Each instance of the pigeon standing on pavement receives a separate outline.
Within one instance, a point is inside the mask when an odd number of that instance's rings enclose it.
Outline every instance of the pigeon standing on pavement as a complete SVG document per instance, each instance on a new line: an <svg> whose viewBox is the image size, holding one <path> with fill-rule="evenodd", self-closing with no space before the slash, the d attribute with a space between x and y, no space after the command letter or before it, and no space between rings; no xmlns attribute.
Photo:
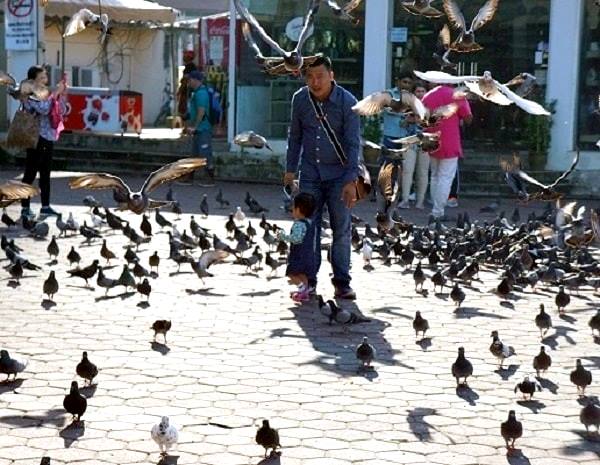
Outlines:
<svg viewBox="0 0 600 465"><path fill-rule="evenodd" d="M368 342L368 337L364 336L362 342L356 349L356 358L361 361L361 366L359 367L359 371L372 368L371 363L375 359L376 355L376 351L374 347Z"/></svg>
<svg viewBox="0 0 600 465"><path fill-rule="evenodd" d="M71 270L66 271L70 274L70 277L78 277L85 280L87 286L89 285L88 280L92 278L96 274L99 264L99 260L94 260L92 264L84 268L78 268Z"/></svg>
<svg viewBox="0 0 600 465"><path fill-rule="evenodd" d="M50 258L54 257L55 260L58 257L59 253L59 247L56 240L56 236L53 235L51 240L47 247L47 251L49 255Z"/></svg>
<svg viewBox="0 0 600 465"><path fill-rule="evenodd" d="M154 330L154 341L156 341L156 338L157 334L163 334L165 343L166 345L167 341L166 337L167 333L171 328L171 321L169 320L156 320L150 329Z"/></svg>
<svg viewBox="0 0 600 465"><path fill-rule="evenodd" d="M600 407L594 404L593 399L588 399L585 406L582 409L580 413L580 419L581 423L585 426L587 435L589 435L589 426L595 426L596 430L596 435L600 434Z"/></svg>
<svg viewBox="0 0 600 465"><path fill-rule="evenodd" d="M565 309L569 304L570 302L570 297L564 290L564 286L560 284L559 289L559 290L556 296L555 297L555 302L559 313L562 314L564 313Z"/></svg>
<svg viewBox="0 0 600 465"><path fill-rule="evenodd" d="M47 279L43 282L43 293L47 295L50 300L53 300L54 295L58 292L59 288L59 284L55 276L55 270L51 270L49 275Z"/></svg>
<svg viewBox="0 0 600 465"><path fill-rule="evenodd" d="M76 372L78 376L85 379L88 385L92 385L93 380L98 374L98 369L96 365L89 361L88 354L85 350L82 355L82 359L76 367Z"/></svg>
<svg viewBox="0 0 600 465"><path fill-rule="evenodd" d="M168 455L168 450L176 444L178 440L178 433L177 429L174 425L170 424L169 417L163 416L160 422L152 427L151 434L152 439L159 445L160 451L160 455L164 457L164 456Z"/></svg>
<svg viewBox="0 0 600 465"><path fill-rule="evenodd" d="M455 362L452 364L451 369L452 374L455 378L457 383L457 387L461 385L460 380L462 377L464 380L463 385L467 387L467 378L472 375L473 371L473 367L471 363L465 356L465 352L463 347L459 347L458 352L458 356Z"/></svg>
<svg viewBox="0 0 600 465"><path fill-rule="evenodd" d="M465 298L465 294L463 290L459 287L458 283L455 283L452 289L450 294L451 298L456 305L457 308L461 308L460 307Z"/></svg>
<svg viewBox="0 0 600 465"><path fill-rule="evenodd" d="M545 352L545 347L541 346L539 354L534 357L533 362L533 367L536 371L536 375L539 379L540 375L540 372L546 372L551 365L552 361L550 356Z"/></svg>
<svg viewBox="0 0 600 465"><path fill-rule="evenodd" d="M68 254L67 253L67 258L71 267L75 263L78 267L80 260L81 262L81 257L79 253L76 251L74 246L72 246Z"/></svg>
<svg viewBox="0 0 600 465"><path fill-rule="evenodd" d="M204 216L204 217L208 217L209 215L209 207L207 197L206 193L205 195L204 193L200 204L200 210Z"/></svg>
<svg viewBox="0 0 600 465"><path fill-rule="evenodd" d="M265 457L267 457L267 453L269 449L272 449L271 455L272 454L276 453L276 449L281 446L280 444L278 431L271 427L268 420L262 420L262 425L257 431L255 439L257 444L262 446L265 450Z"/></svg>
<svg viewBox="0 0 600 465"><path fill-rule="evenodd" d="M536 326L540 329L540 337L543 338L551 327L552 327L552 323L550 315L545 312L544 304L540 304L540 310L539 314L535 318L535 322Z"/></svg>
<svg viewBox="0 0 600 465"><path fill-rule="evenodd" d="M85 397L80 394L78 384L75 380L71 384L70 393L66 395L63 401L63 406L68 413L72 415L75 423L79 423L82 415L84 414L87 408L87 401Z"/></svg>
<svg viewBox="0 0 600 465"><path fill-rule="evenodd" d="M505 359L515 354L514 348L505 344L500 340L499 336L498 331L494 330L491 334L493 340L490 346L490 352L498 359L499 363L499 368L503 368L503 364Z"/></svg>
<svg viewBox="0 0 600 465"><path fill-rule="evenodd" d="M147 301L149 301L149 296L151 292L151 286L147 278L144 278L142 282L137 284L137 291L141 294L145 296Z"/></svg>
<svg viewBox="0 0 600 465"><path fill-rule="evenodd" d="M429 328L429 324L427 320L422 317L420 311L416 311L415 317L412 324L413 328L415 331L416 336L418 339L418 333L422 331L422 338L425 338L425 334L426 332Z"/></svg>
<svg viewBox="0 0 600 465"><path fill-rule="evenodd" d="M7 375L6 381L8 381L11 374L14 376L14 380L16 380L17 374L23 372L26 368L28 364L28 360L21 360L10 357L10 356L7 350L0 350L0 373Z"/></svg>
<svg viewBox="0 0 600 465"><path fill-rule="evenodd" d="M584 396L586 387L591 384L592 380L592 372L584 368L582 364L581 359L576 359L576 369L571 372L570 377L570 381L577 386L577 391L580 396Z"/></svg>
<svg viewBox="0 0 600 465"><path fill-rule="evenodd" d="M522 436L523 430L522 423L516 420L515 411L510 409L507 421L503 422L501 425L501 434L505 441L507 449L510 455L514 449L514 445L516 440Z"/></svg>
<svg viewBox="0 0 600 465"><path fill-rule="evenodd" d="M529 378L529 376L525 376L523 380L515 386L514 391L516 393L518 389L523 395L524 400L529 396L529 400L531 400L533 396L536 391L541 391L542 389L540 384L536 381Z"/></svg>
<svg viewBox="0 0 600 465"><path fill-rule="evenodd" d="M598 331L600 334L600 309L598 309L596 314L591 317L588 323L588 324L592 331L592 336L594 336L594 330Z"/></svg>
<svg viewBox="0 0 600 465"><path fill-rule="evenodd" d="M220 209L223 209L229 206L230 206L230 202L223 197L223 194L221 189L219 189L215 199L220 206Z"/></svg>

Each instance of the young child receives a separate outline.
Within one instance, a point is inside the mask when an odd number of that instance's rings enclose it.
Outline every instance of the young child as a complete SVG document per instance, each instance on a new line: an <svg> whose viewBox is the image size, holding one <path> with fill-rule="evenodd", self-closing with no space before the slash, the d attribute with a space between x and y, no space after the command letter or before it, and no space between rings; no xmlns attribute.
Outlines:
<svg viewBox="0 0 600 465"><path fill-rule="evenodd" d="M282 232L278 233L278 239L290 242L290 251L288 257L288 263L286 271L290 284L297 285L298 289L290 295L295 302L303 302L309 300L308 277L314 273L315 263L315 228L314 223L310 218L314 212L316 205L315 199L310 193L301 192L294 197L292 211L292 215L294 219L289 235Z"/></svg>

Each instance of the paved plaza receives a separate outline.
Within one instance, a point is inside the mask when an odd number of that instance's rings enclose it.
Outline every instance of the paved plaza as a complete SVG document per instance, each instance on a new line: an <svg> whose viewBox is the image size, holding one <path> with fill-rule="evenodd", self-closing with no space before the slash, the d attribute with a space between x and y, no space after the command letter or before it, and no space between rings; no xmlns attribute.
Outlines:
<svg viewBox="0 0 600 465"><path fill-rule="evenodd" d="M53 464L92 465L159 464L159 449L150 437L150 430L165 414L179 427L179 443L162 463L205 465L332 465L436 464L453 465L567 465L600 463L600 437L588 438L578 416L582 406L569 375L579 357L595 378L586 393L590 396L600 395L600 346L593 338L587 322L600 306L600 297L589 287L574 295L565 316L559 317L554 302L555 288L528 289L506 304L489 290L499 284L498 270L483 267L479 281L464 287L467 296L462 308L456 311L447 289L436 295L427 281L428 296L415 293L412 272L395 263L388 267L374 259L374 271L364 271L361 255L353 253L353 286L358 294L357 302L341 302L344 307L363 314L372 321L343 327L328 324L314 302L300 306L291 301L283 265L271 278L266 268L254 275L231 263L214 265L204 285L187 264L177 273L177 265L168 259L168 237L152 222L155 232L151 243L140 246L141 263L147 267L147 257L157 249L162 259L158 278L153 279L149 306L143 305L139 294L112 288L105 299L103 289L86 289L82 280L67 277L67 253L74 244L81 254L83 267L99 257L100 240L86 246L81 235L59 239L58 264L52 264L46 252L47 241L30 239L22 229L0 231L15 239L29 259L44 268L38 272L26 271L19 287L9 280L8 271L0 269L0 346L13 356L29 359L28 367L15 382L0 385L0 465L37 465L43 455L51 456ZM217 190L174 184L175 195L186 212L177 223L179 230L188 229L190 215L224 240L227 210L217 210L214 198ZM74 427L61 404L76 376L75 369L84 349L100 370L94 385L82 391L89 399L82 427ZM224 195L234 206L242 204L247 189L270 210L268 217L287 229L291 223L280 207L282 198L280 186L221 184ZM525 374L534 374L532 359L545 344L553 364L541 381L543 389L528 403L512 390ZM90 192L67 190L68 173L53 174L53 207L74 214L80 222L89 217L80 200ZM256 428L264 417L280 432L282 455L263 461L263 449L254 442ZM507 456L499 425L513 408L525 429L514 456ZM458 389L450 371L460 345L475 367L468 388ZM373 372L358 375L355 349L365 335L378 351ZM493 329L517 351L501 371L489 349ZM120 257L104 272L113 279L119 277L127 241L122 234L106 233L107 244ZM544 303L555 324L542 342L534 321L540 303ZM166 344L153 343L152 323L159 318L173 320ZM428 338L417 342L411 323L417 309L429 320ZM478 215L483 202L462 199L460 209L446 212L451 215L468 210L472 218L492 220L494 215ZM42 283L53 269L61 286L52 303L42 295ZM318 290L326 299L334 296L329 280L330 265L324 259ZM373 223L375 204L366 202L358 206L355 213ZM201 219L198 206L203 193L207 193L212 215ZM405 217L423 224L428 214L407 210ZM500 208L510 215L514 207L512 200L503 199ZM111 194L100 192L94 196L112 207ZM124 213L138 229L141 217ZM11 205L7 212L16 218L20 208ZM135 187L143 178L126 178ZM155 196L164 199L165 186ZM3 173L4 180L18 173Z"/></svg>

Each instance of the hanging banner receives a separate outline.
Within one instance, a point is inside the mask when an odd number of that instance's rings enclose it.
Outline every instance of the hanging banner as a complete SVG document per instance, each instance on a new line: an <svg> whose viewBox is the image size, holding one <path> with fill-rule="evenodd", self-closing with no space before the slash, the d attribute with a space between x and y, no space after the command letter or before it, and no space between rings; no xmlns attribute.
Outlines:
<svg viewBox="0 0 600 465"><path fill-rule="evenodd" d="M29 51L37 49L37 0L5 0L5 46L6 50Z"/></svg>

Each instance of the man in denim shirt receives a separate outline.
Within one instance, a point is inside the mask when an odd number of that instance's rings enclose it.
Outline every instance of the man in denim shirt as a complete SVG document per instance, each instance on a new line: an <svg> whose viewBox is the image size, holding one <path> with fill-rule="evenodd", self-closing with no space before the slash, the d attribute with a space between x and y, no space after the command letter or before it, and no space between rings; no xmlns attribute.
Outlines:
<svg viewBox="0 0 600 465"><path fill-rule="evenodd" d="M286 172L284 178L284 185L292 184L295 178L295 173L299 171L300 190L312 194L316 200L316 209L313 217L316 229L316 241L314 250L316 261L314 276L308 276L309 291L314 292L317 282L317 275L321 261L320 232L323 207L327 204L333 235L331 258L335 294L337 298L355 299L356 295L350 285L351 221L351 209L356 202L356 183L358 176L358 162L360 127L359 117L350 108L357 102L352 94L335 83L331 63L328 57L321 57L307 68L305 75L307 85L295 93L292 99L291 124L288 140ZM347 158L347 162L342 164L331 142L317 117L308 92L311 93L327 118Z"/></svg>

